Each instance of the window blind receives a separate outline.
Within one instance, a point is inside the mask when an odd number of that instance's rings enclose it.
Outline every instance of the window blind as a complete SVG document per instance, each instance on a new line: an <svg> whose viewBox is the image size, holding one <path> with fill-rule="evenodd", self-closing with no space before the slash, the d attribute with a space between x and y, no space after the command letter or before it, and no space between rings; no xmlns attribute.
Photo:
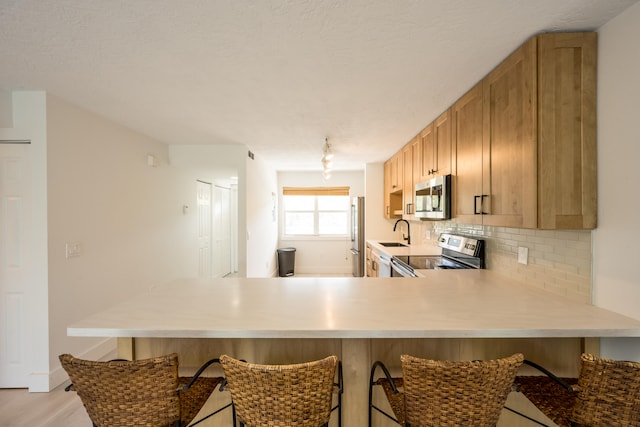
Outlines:
<svg viewBox="0 0 640 427"><path fill-rule="evenodd" d="M350 188L351 187L345 186L343 187L283 187L283 195L288 196L348 196Z"/></svg>

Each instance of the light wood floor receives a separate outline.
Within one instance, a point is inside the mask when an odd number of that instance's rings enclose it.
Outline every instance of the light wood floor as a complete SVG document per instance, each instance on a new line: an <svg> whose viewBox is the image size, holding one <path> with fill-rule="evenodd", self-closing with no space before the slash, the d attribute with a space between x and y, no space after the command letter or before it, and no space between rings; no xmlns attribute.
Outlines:
<svg viewBox="0 0 640 427"><path fill-rule="evenodd" d="M65 384L48 393L29 393L27 389L0 389L0 427L91 427L92 424L79 398L75 392L64 392ZM221 413L219 417L214 417L201 422L197 427L204 427L223 424L231 425L230 413ZM197 420L212 412L218 406L211 399L205 406L195 419ZM214 425L214 420L219 423Z"/></svg>
<svg viewBox="0 0 640 427"><path fill-rule="evenodd" d="M48 393L29 393L27 389L0 389L0 427L24 427L28 426L39 427L91 427L91 422L75 392L66 393L63 386Z"/></svg>

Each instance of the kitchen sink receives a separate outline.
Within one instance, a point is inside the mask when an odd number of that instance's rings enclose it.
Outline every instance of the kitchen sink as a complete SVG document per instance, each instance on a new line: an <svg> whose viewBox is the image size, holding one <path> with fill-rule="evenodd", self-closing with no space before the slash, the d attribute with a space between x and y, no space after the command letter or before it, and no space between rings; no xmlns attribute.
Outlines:
<svg viewBox="0 0 640 427"><path fill-rule="evenodd" d="M397 242L378 242L379 245L386 247L407 247L407 245L403 243Z"/></svg>

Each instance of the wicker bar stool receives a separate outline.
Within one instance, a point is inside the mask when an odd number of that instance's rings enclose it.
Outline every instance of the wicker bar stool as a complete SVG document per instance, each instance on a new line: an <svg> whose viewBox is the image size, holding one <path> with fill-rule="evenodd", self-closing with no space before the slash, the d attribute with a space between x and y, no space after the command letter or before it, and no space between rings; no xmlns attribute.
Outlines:
<svg viewBox="0 0 640 427"><path fill-rule="evenodd" d="M405 424L404 392L403 385L403 381L402 377L393 377L384 364L380 361L376 361L372 366L370 374L369 387L369 405L368 426L372 427L372 420L373 412L375 411L383 415L387 418L401 425ZM391 413L373 403L374 393L376 385L381 388L392 411ZM376 378L378 369L382 371L383 376Z"/></svg>
<svg viewBox="0 0 640 427"><path fill-rule="evenodd" d="M341 407L340 402L342 390L341 371L337 356L330 356L320 360L303 363L286 365L263 365L249 363L223 355L220 359L226 379L226 386L231 393L234 409L241 426L258 427L268 426L273 427L318 427L328 425L332 410L333 393L338 393L338 414L341 419ZM334 380L337 370L339 375L338 384Z"/></svg>
<svg viewBox="0 0 640 427"><path fill-rule="evenodd" d="M559 378L542 366L527 360L524 363L535 368L545 374L540 376L518 376L515 381L516 386L534 405L557 425L563 427L577 426L596 427L625 427L640 426L640 363L607 359L588 354L582 354L580 372L578 378ZM534 421L542 426L546 424Z"/></svg>
<svg viewBox="0 0 640 427"><path fill-rule="evenodd" d="M78 359L66 353L58 357L72 383L64 390L77 392L94 426L123 427L138 425L150 425L162 427L176 426L181 427L187 426L195 417L209 398L216 387L225 380L221 377L205 377L201 375L206 368L219 360L213 359L202 365L193 377L178 377L178 355L174 354L147 359L131 361L124 360L104 361L93 361ZM232 405L228 404L192 424L193 426Z"/></svg>
<svg viewBox="0 0 640 427"><path fill-rule="evenodd" d="M381 362L375 362L372 367L369 400L369 426L372 422L372 414L374 410L381 413L401 425L419 427L447 425L462 425L482 427L490 427L496 424L508 395L511 391L516 374L524 359L522 354L515 354L507 358L484 361L443 361L424 359L408 355L401 355L402 378L393 378ZM372 403L372 389L378 385L383 388L393 412L392 416ZM381 368L385 375L379 379L374 379L374 373L377 368Z"/></svg>

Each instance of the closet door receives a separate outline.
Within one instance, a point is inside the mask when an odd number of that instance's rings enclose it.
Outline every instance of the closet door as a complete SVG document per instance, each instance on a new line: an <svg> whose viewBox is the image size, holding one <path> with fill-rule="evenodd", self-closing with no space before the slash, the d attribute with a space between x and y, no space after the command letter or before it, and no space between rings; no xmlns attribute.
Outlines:
<svg viewBox="0 0 640 427"><path fill-rule="evenodd" d="M213 188L213 265L212 277L223 277L231 273L231 238L230 193L230 189L215 185Z"/></svg>
<svg viewBox="0 0 640 427"><path fill-rule="evenodd" d="M29 241L31 210L31 189L29 152L30 144L12 144L0 143L0 388L22 388L30 385L29 377L32 372L27 357L29 330L29 289L32 276L29 253Z"/></svg>

